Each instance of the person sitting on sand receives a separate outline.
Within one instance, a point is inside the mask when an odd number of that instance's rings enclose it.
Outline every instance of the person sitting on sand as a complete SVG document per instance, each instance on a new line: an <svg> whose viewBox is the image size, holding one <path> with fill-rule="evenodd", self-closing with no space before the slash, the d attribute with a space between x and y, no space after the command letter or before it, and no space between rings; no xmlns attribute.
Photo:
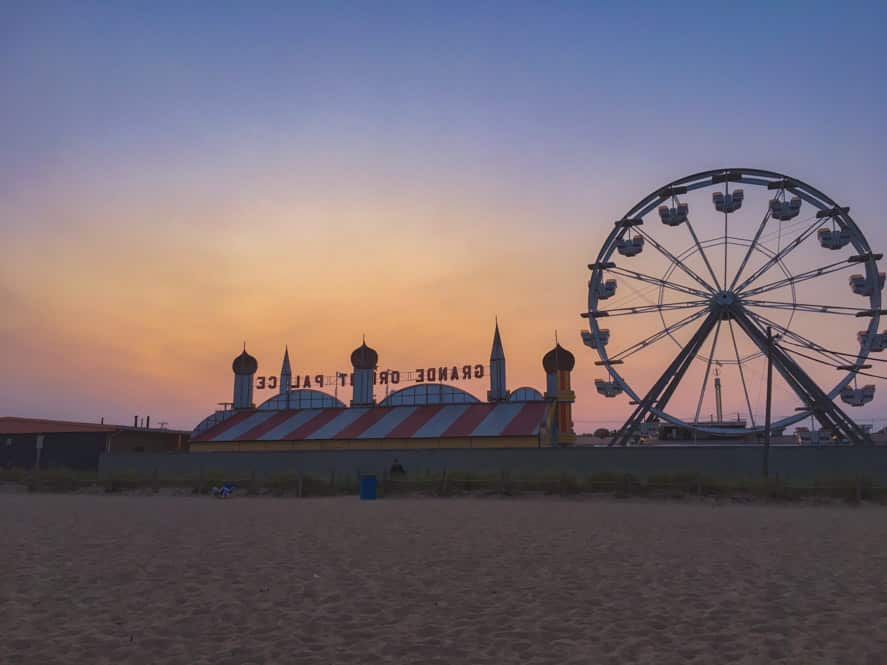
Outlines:
<svg viewBox="0 0 887 665"><path fill-rule="evenodd" d="M402 476L406 475L406 471L397 458L395 458L391 466L390 471L390 475L395 476Z"/></svg>

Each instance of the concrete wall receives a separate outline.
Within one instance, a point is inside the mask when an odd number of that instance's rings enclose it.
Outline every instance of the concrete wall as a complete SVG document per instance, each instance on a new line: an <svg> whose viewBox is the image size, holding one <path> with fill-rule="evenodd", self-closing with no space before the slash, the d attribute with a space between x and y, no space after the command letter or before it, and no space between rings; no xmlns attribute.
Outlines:
<svg viewBox="0 0 887 665"><path fill-rule="evenodd" d="M538 473L568 473L580 475L609 472L628 473L642 479L652 474L674 472L696 472L718 479L757 478L761 476L762 447L742 444L741 446L530 449L361 450L285 452L257 452L103 455L100 461L100 472L150 474L156 469L163 476L186 476L215 471L241 476L253 472L262 475L297 473L325 475L331 473L380 473L389 468L394 457L400 461L410 476L445 470L476 473L495 473L504 470L514 475ZM853 477L860 475L880 483L887 483L887 447L860 448L843 446L779 446L771 448L770 473L792 481L807 482L820 478Z"/></svg>

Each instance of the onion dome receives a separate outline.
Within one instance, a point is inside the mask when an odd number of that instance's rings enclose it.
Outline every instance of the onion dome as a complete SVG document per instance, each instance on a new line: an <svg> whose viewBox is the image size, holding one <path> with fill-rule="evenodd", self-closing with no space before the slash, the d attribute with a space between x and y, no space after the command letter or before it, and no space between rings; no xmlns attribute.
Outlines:
<svg viewBox="0 0 887 665"><path fill-rule="evenodd" d="M569 372L573 370L575 363L575 358L571 351L564 349L559 343L551 350L544 355L542 363L546 373L554 373L560 371L565 371Z"/></svg>
<svg viewBox="0 0 887 665"><path fill-rule="evenodd" d="M240 355L235 358L232 364L232 368L235 374L240 375L253 375L257 370L258 365L256 359L248 353L245 348Z"/></svg>
<svg viewBox="0 0 887 665"><path fill-rule="evenodd" d="M378 353L366 344L364 340L361 346L354 350L351 355L351 363L354 369L375 369L378 362Z"/></svg>

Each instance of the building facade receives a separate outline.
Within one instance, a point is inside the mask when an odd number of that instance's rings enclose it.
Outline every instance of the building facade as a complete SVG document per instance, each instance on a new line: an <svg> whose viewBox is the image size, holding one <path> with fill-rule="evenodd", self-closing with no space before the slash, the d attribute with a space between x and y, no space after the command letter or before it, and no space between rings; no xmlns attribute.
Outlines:
<svg viewBox="0 0 887 665"><path fill-rule="evenodd" d="M548 382L545 393L526 386L510 391L507 386L506 358L498 322L494 328L486 403L457 386L436 382L423 382L389 392L378 401L373 390L379 384L378 353L364 341L351 353L351 397L347 405L335 395L311 388L293 388L290 358L286 347L276 395L256 406L252 405L252 386L259 363L244 350L234 361L234 408L213 412L193 429L190 444L191 452L258 450L387 449L444 448L519 448L570 445L575 441L570 409L575 397L570 388L570 376L575 362L571 353L558 344L542 359Z"/></svg>

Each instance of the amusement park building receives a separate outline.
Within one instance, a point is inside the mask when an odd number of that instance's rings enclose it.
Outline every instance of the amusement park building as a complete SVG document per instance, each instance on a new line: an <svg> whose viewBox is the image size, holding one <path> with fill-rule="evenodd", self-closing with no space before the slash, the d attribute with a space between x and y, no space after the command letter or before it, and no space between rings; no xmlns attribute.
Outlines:
<svg viewBox="0 0 887 665"><path fill-rule="evenodd" d="M233 361L234 393L233 407L212 413L193 430L190 445L191 452L282 450L462 448L498 448L570 445L575 441L570 409L575 397L569 379L575 362L573 355L558 344L542 358L547 379L545 395L532 388L507 389L505 356L498 325L495 329L490 360L489 385L486 402L457 387L442 383L419 383L394 391L377 403L372 392L379 378L377 352L363 342L351 355L352 373L350 406L324 391L307 388L294 388L288 348L284 354L278 385L280 392L257 406L253 404L253 385L259 363L245 350Z"/></svg>

